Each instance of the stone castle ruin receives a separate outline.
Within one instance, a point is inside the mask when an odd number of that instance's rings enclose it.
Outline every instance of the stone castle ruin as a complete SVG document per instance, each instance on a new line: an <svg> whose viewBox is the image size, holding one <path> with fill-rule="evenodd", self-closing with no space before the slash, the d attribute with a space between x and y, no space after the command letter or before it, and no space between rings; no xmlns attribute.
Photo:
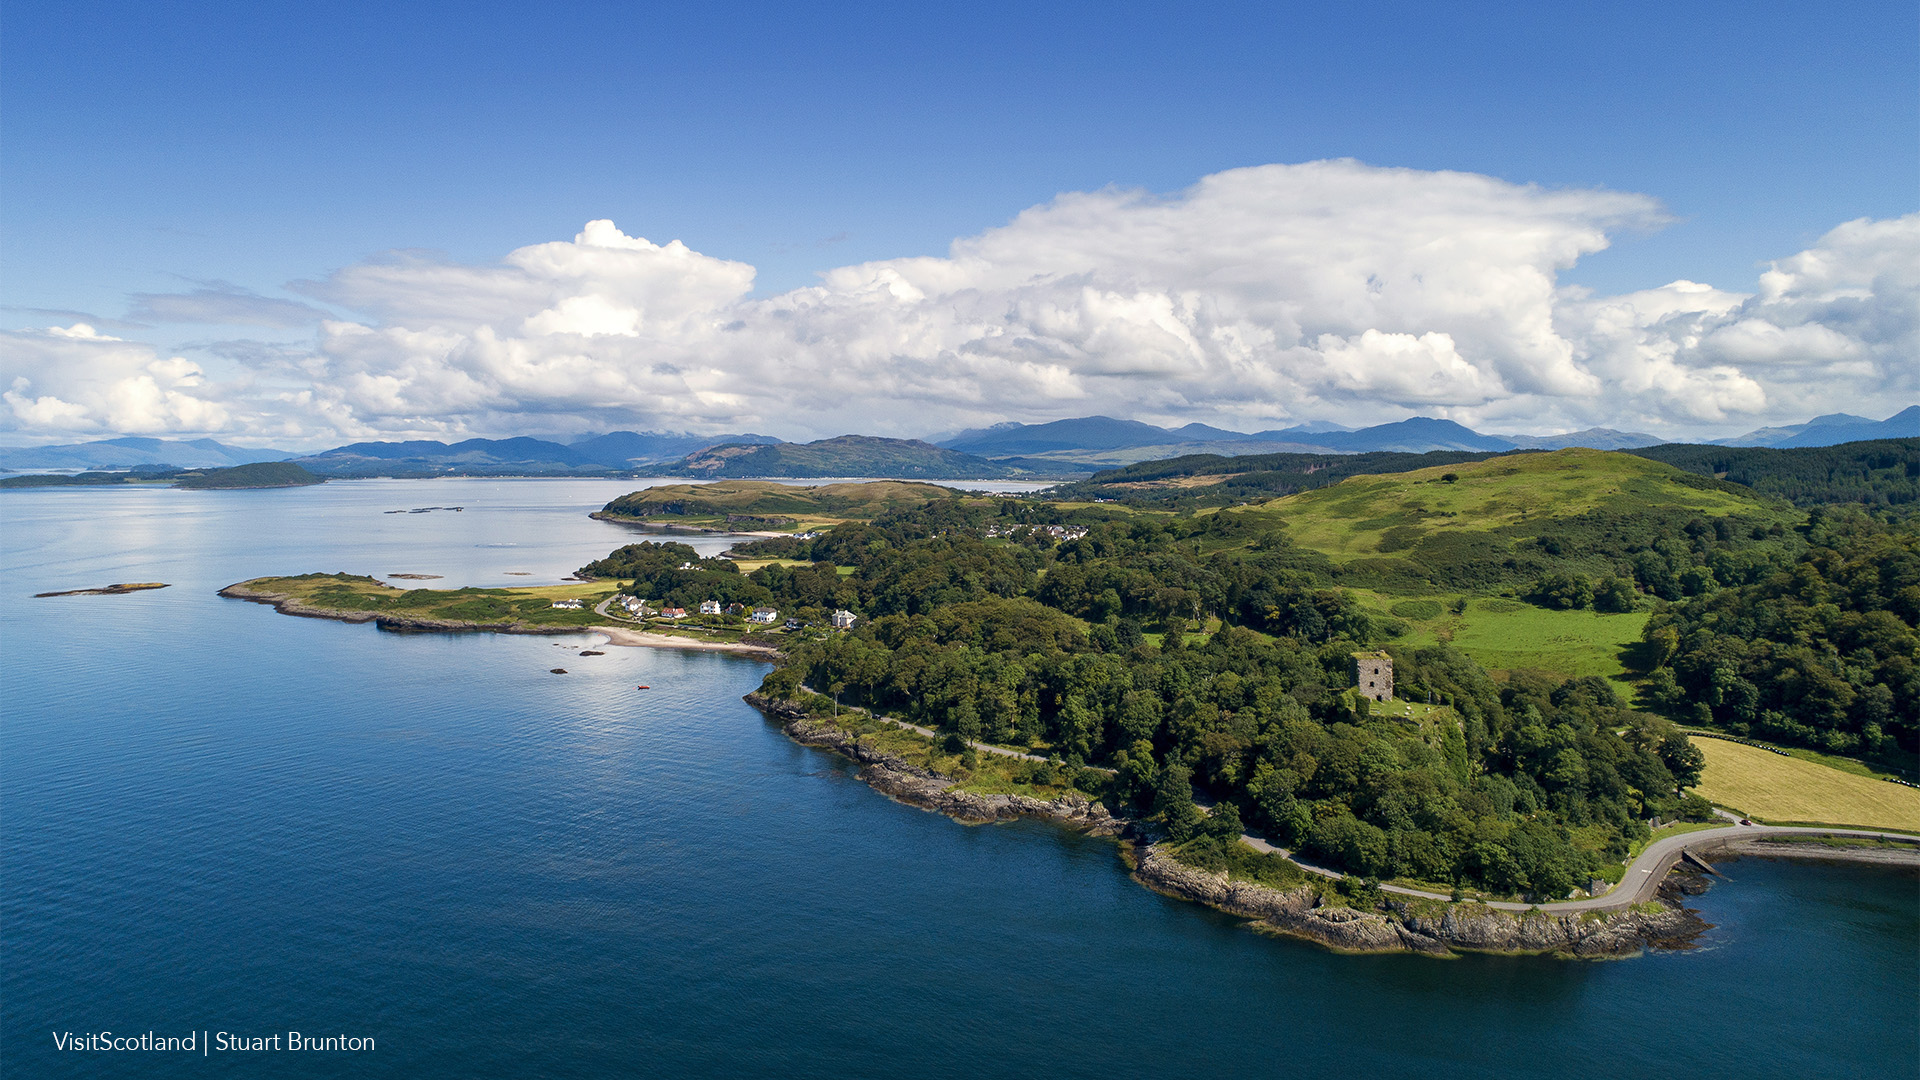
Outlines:
<svg viewBox="0 0 1920 1080"><path fill-rule="evenodd" d="M1353 654L1353 669L1356 689L1361 696L1384 702L1393 699L1393 672L1391 655L1383 651L1371 652L1357 652Z"/></svg>

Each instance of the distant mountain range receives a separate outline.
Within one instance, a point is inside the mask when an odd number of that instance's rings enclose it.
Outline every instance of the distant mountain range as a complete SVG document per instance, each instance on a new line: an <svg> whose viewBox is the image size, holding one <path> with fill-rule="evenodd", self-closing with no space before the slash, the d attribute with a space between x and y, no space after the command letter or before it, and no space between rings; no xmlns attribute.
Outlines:
<svg viewBox="0 0 1920 1080"><path fill-rule="evenodd" d="M121 470L141 467L216 468L267 461L281 461L296 455L289 451L228 446L209 438L190 441L176 441L142 437L122 437L93 442L23 448L0 449L0 470L18 472L42 470Z"/></svg>
<svg viewBox="0 0 1920 1080"><path fill-rule="evenodd" d="M1609 449L1653 445L1662 441L1653 436L1599 429L1554 436L1514 436L1484 435L1451 421L1420 417L1360 429L1317 423L1250 433L1235 432L1196 423L1170 429L1133 421L1097 416L1030 425L1008 424L962 432L938 443L944 447L999 460L1013 456L1092 468L1111 468L1139 462L1195 454L1237 455L1283 453L1362 453L1366 452L1497 451L1524 448L1556 449L1573 445Z"/></svg>
<svg viewBox="0 0 1920 1080"><path fill-rule="evenodd" d="M882 477L908 479L988 479L1019 475L1019 467L919 441L848 435L804 444L712 446L689 456L671 469L669 474L713 478L770 477L820 478L837 477Z"/></svg>
<svg viewBox="0 0 1920 1080"><path fill-rule="evenodd" d="M1482 434L1454 422L1422 417L1357 429L1321 422L1246 434L1196 423L1173 429L1100 415L1034 424L1007 423L960 433L935 442L850 435L798 445L755 433L711 436L623 431L587 436L565 443L541 438L471 439L453 443L425 440L351 443L316 454L234 447L209 439L180 441L130 436L78 444L0 450L0 472L226 467L257 462L292 460L321 476L535 475L594 475L638 471L670 476L725 477L893 477L927 479L1084 476L1098 470L1195 454L1230 456L1279 453L1472 452L1579 447L1618 450L1660 445L1655 435L1598 428L1556 435ZM1738 447L1817 447L1864 440L1920 437L1920 406L1911 406L1884 421L1833 413L1799 425L1765 428L1709 444Z"/></svg>
<svg viewBox="0 0 1920 1080"><path fill-rule="evenodd" d="M1910 406L1883 421L1843 413L1822 415L1800 425L1759 429L1731 439L1715 440L1712 444L1738 447L1759 446L1782 448L1830 446L1850 442L1896 438L1920 438L1920 405Z"/></svg>

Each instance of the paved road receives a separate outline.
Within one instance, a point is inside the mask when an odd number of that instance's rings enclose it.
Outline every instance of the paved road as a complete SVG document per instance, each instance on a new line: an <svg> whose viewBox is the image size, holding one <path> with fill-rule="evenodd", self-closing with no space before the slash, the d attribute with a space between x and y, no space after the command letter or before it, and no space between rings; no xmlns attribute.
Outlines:
<svg viewBox="0 0 1920 1080"><path fill-rule="evenodd" d="M1680 861L1682 851L1693 851L1696 856L1733 840L1755 839L1768 836L1851 837L1914 841L1913 835L1871 830L1822 827L1742 826L1737 824L1665 837L1649 845L1627 868L1619 884L1602 896L1537 905L1545 912L1573 912L1611 908L1650 900L1667 872ZM1242 841L1260 851L1282 855L1309 872L1337 879L1345 876L1338 872L1304 863L1287 851L1257 837L1243 834ZM1383 884L1382 891L1399 895L1450 901L1449 895ZM1530 911L1535 905L1511 902L1491 901L1486 904L1499 910Z"/></svg>
<svg viewBox="0 0 1920 1080"><path fill-rule="evenodd" d="M1850 837L1914 841L1913 835L1862 829L1744 825L1735 824L1676 835L1654 841L1626 869L1619 884L1601 896L1536 905L1516 902L1484 901L1490 908L1514 911L1540 910L1555 913L1608 909L1651 900L1663 878L1680 860L1684 850L1700 854L1734 840L1755 839L1768 836ZM1289 851L1252 834L1242 834L1241 840L1254 850L1280 855L1307 872L1336 880L1345 877L1343 873L1301 861ZM978 750L1024 760L1045 761L1044 757L976 741L969 743ZM1384 884L1381 891L1403 896L1449 901L1450 895ZM894 718L881 717L929 738L940 738L935 730ZM865 708L845 706L849 711L868 712ZM1723 811L1716 811L1721 817L1738 822Z"/></svg>

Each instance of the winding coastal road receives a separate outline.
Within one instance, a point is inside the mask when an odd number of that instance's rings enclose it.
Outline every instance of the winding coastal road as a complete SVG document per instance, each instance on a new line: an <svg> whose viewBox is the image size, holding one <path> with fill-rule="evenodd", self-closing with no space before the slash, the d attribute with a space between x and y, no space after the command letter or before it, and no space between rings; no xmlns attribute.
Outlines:
<svg viewBox="0 0 1920 1080"><path fill-rule="evenodd" d="M1698 855L1735 841L1773 837L1843 837L1920 842L1920 838L1901 833L1833 827L1798 827L1738 824L1674 835L1653 842L1625 869L1621 882L1601 896L1536 905L1501 901L1482 901L1491 908L1514 911L1540 910L1551 913L1591 911L1644 902L1652 898L1665 875L1688 851ZM1346 876L1339 872L1303 863L1290 852L1249 834L1242 834L1242 842L1259 851L1281 855L1305 871L1336 879ZM1447 901L1451 896L1382 883L1381 890L1391 894Z"/></svg>
<svg viewBox="0 0 1920 1080"><path fill-rule="evenodd" d="M1736 824L1672 835L1652 842L1626 868L1619 883L1602 895L1579 899L1538 904L1504 901L1478 901L1491 908L1510 911L1540 910L1551 914L1601 910L1645 902L1653 898L1663 878L1689 851L1697 856L1734 842L1772 837L1840 837L1899 841L1920 846L1920 837L1904 833L1840 827L1744 825ZM1344 873L1304 862L1290 851L1251 834L1243 833L1240 841L1256 851L1280 855L1305 872L1336 880L1346 877ZM1383 893L1451 902L1451 895L1382 883ZM1044 762L1044 757L969 739L974 749L1013 758ZM941 736L936 730L890 717L880 717L858 706L847 706L848 711L865 712L934 740Z"/></svg>

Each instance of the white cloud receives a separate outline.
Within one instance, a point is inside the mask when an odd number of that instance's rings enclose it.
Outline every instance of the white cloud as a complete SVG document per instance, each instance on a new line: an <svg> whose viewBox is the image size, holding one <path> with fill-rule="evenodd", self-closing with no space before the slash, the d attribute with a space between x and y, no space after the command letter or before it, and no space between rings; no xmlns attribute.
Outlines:
<svg viewBox="0 0 1920 1080"><path fill-rule="evenodd" d="M9 388L1 394L14 428L79 433L145 433L213 431L225 428L231 420L225 406L198 393L205 378L200 366L181 357L161 358L149 346L97 333L91 325L77 323L69 327L0 334Z"/></svg>
<svg viewBox="0 0 1920 1080"><path fill-rule="evenodd" d="M1802 419L1814 412L1905 404L1914 394L1920 336L1920 216L1843 224L1807 251L1775 262L1750 295L1687 281L1604 299L1558 285L1557 276L1620 229L1661 225L1663 210L1645 195L1516 185L1485 176L1326 162L1229 170L1170 197L1118 189L1065 194L997 228L955 242L947 256L893 259L832 269L814 286L754 300L752 267L624 234L609 221L590 222L574 239L522 247L492 265L463 266L417 253L393 254L297 287L359 318L322 321L310 355L261 360L255 370L282 378L278 389L212 389L129 342L70 358L89 386L150 378L158 399L62 390L50 370L9 342L6 371L29 381L7 397L17 425L45 430L107 425L115 407L151 423L185 424L193 400L285 431L324 428L348 437L620 427L766 431L798 438L852 431L904 435L1006 419L1039 420L1094 412L1245 427L1321 417L1365 424L1421 412L1497 429L1547 430L1598 424L1692 433L1703 425ZM130 369L115 348L145 356Z"/></svg>

